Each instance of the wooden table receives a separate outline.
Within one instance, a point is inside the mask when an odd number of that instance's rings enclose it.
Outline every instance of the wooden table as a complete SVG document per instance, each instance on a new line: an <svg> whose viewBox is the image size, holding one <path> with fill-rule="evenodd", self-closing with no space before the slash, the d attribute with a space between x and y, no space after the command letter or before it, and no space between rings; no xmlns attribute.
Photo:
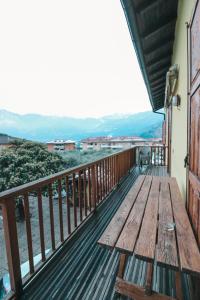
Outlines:
<svg viewBox="0 0 200 300"><path fill-rule="evenodd" d="M152 291L152 283L153 265L155 262L159 265L176 270L176 299L182 299L181 272L185 272L196 276L200 276L200 255L199 251L181 195L175 178L165 177L147 176L141 175L134 184L98 242L102 246L112 249L116 248L120 253L119 268L115 288L118 293L128 296L137 300L146 299L148 295L150 299L163 299L165 300L173 298ZM134 255L139 258L148 262L147 267L146 283L144 289L123 279L127 255Z"/></svg>

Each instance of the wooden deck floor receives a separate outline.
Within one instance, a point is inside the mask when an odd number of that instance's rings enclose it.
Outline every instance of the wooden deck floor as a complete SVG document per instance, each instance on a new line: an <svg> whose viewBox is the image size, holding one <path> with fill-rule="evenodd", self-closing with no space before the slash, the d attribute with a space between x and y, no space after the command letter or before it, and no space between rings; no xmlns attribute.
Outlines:
<svg viewBox="0 0 200 300"><path fill-rule="evenodd" d="M144 171L144 173L148 175L159 176L169 176L169 174L167 172L167 167L165 166L148 166Z"/></svg>
<svg viewBox="0 0 200 300"><path fill-rule="evenodd" d="M33 280L25 288L24 294L21 299L26 299L30 300L37 299L43 300L54 299L59 300L63 299L70 300L100 300L129 299L115 294L114 289L114 285L118 266L119 256L116 251L111 252L98 245L97 241L111 219L140 172L140 169L134 169L126 179L116 188L105 202L99 207L97 211L73 237L62 248ZM170 296L175 296L174 277L173 272L156 266L154 268L153 286L154 290L165 293ZM131 256L128 261L125 272L125 276L127 280L137 283L139 285L144 285L145 279L146 263ZM189 300L189 280L187 276L183 276L184 286L184 300ZM161 167L150 168L142 171L150 174L167 174Z"/></svg>

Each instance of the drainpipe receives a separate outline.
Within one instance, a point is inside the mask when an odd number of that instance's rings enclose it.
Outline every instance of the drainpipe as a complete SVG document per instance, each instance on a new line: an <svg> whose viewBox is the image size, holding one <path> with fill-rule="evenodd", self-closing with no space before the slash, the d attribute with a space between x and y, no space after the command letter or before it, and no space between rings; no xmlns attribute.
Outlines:
<svg viewBox="0 0 200 300"><path fill-rule="evenodd" d="M156 111L153 111L153 113L155 113L160 114L164 116L164 121L165 119L165 113L160 112Z"/></svg>

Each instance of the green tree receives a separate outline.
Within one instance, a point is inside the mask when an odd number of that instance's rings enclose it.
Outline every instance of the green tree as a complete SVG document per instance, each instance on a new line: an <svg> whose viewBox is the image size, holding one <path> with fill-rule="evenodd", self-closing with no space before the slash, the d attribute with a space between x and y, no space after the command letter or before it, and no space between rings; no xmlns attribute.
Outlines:
<svg viewBox="0 0 200 300"><path fill-rule="evenodd" d="M44 144L38 143L21 140L17 140L12 143L11 147L5 149L0 152L0 191L15 187L20 185L49 175L60 171L73 166L77 163L74 161L67 161L62 158L59 154L55 153L48 152Z"/></svg>

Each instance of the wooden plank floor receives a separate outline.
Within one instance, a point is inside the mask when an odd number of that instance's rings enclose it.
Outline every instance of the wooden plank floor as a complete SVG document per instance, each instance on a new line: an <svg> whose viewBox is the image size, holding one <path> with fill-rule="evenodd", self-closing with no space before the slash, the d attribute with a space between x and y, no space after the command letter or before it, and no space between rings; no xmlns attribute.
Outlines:
<svg viewBox="0 0 200 300"><path fill-rule="evenodd" d="M82 229L75 234L73 239L64 246L61 250L46 266L25 289L24 295L20 299L37 300L46 300L50 299L63 300L108 300L121 299L126 300L130 298L115 295L114 288L119 259L119 254L115 251L110 251L101 247L97 242L139 174L139 169L135 169L119 186L110 196L98 210L96 214L91 217L85 224ZM168 271L160 267L154 266L153 287L154 290L172 296L175 294L174 279L174 272ZM125 275L125 279L133 282L139 285L144 285L146 270L146 263L133 257L130 257L126 266ZM184 300L191 300L188 293L189 287L189 281L188 276L183 276L184 286ZM163 172L159 166L151 172Z"/></svg>

